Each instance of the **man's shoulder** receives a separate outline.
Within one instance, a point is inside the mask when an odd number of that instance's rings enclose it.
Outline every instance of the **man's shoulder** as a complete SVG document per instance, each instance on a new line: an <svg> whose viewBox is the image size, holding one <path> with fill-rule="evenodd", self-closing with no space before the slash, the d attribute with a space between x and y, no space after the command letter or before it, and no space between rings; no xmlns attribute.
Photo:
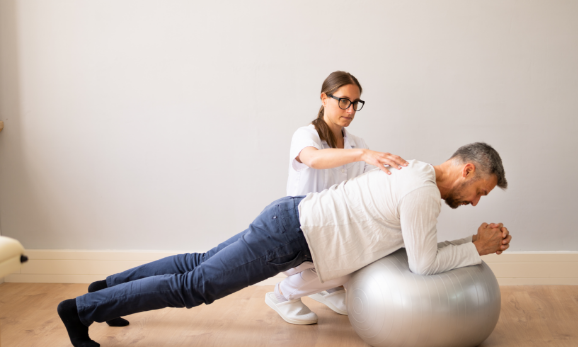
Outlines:
<svg viewBox="0 0 578 347"><path fill-rule="evenodd" d="M386 175L383 171L375 169L364 174L364 176L374 176L385 180L398 181L410 184L415 184L419 182L426 182L435 184L435 171L431 165L427 163L415 160L408 160L408 166L398 170L398 169L387 167L393 175Z"/></svg>
<svg viewBox="0 0 578 347"><path fill-rule="evenodd" d="M403 196L416 189L427 187L439 191L435 182L435 171L430 164L414 160L408 160L408 166L398 170L390 167L391 176L378 169L372 170L353 179L354 180L368 180L373 184L386 187L387 191Z"/></svg>
<svg viewBox="0 0 578 347"><path fill-rule="evenodd" d="M421 181L424 183L433 183L435 186L435 171L432 165L427 163L416 160L408 160L408 166L403 168L399 171L403 176L407 176L406 180Z"/></svg>
<svg viewBox="0 0 578 347"><path fill-rule="evenodd" d="M394 187L398 190L400 199L408 195L408 194L417 193L421 196L425 193L429 196L433 197L440 198L439 191L436 184L435 177L435 170L430 164L415 160L408 160L408 165L397 172L396 182L392 182L392 187Z"/></svg>

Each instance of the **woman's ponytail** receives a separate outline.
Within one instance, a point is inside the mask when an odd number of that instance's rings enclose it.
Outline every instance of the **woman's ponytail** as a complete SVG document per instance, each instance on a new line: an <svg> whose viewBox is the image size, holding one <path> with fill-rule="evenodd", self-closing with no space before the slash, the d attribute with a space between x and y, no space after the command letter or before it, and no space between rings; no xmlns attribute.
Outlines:
<svg viewBox="0 0 578 347"><path fill-rule="evenodd" d="M336 140L334 135L327 124L324 119L324 106L321 107L318 113L318 117L314 120L312 122L316 129L321 140L326 142L330 148L337 148Z"/></svg>

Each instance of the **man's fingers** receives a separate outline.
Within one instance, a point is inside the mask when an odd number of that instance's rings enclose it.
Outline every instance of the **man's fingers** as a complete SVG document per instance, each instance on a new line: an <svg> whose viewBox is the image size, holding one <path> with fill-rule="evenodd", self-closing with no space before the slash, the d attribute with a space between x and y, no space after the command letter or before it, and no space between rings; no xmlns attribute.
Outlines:
<svg viewBox="0 0 578 347"><path fill-rule="evenodd" d="M501 230L504 238L508 236L509 234L509 232L507 228L506 227L502 227Z"/></svg>
<svg viewBox="0 0 578 347"><path fill-rule="evenodd" d="M488 224L486 223L482 223L481 226L481 228L487 228L488 226Z"/></svg>
<svg viewBox="0 0 578 347"><path fill-rule="evenodd" d="M502 240L502 244L509 244L512 238L511 234L510 236L509 234L507 237Z"/></svg>

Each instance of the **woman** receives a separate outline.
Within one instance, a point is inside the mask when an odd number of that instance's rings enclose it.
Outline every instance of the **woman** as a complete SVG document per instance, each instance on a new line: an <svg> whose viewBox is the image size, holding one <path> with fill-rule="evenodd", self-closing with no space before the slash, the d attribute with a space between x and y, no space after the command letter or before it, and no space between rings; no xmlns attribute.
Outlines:
<svg viewBox="0 0 578 347"><path fill-rule="evenodd" d="M330 74L323 83L321 93L322 104L317 117L310 125L299 128L293 135L290 152L289 178L287 185L287 195L292 196L305 195L311 192L319 192L377 167L385 172L391 174L384 165L400 169L408 164L405 160L395 155L370 150L362 139L346 131L353 120L357 111L362 109L364 101L360 100L362 87L354 76L346 72L337 71ZM348 276L321 283L316 274L313 263L307 262L287 272L288 277L276 285L274 292L266 293L266 303L277 312L286 322L294 324L317 324L318 316L302 303L301 297L308 295L315 300L323 303L337 313L346 315L345 291L342 285L348 280Z"/></svg>

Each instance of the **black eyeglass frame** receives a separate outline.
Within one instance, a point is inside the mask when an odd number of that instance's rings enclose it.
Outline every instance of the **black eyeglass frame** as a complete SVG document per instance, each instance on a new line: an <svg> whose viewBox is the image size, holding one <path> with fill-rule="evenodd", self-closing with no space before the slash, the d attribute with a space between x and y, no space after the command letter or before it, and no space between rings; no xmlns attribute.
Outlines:
<svg viewBox="0 0 578 347"><path fill-rule="evenodd" d="M361 103L361 107L358 109L356 109L354 108L355 111L359 111L364 107L365 101L362 100L352 101L347 98L341 98L337 97L332 94L325 94L328 96L334 99L338 100L338 105L340 109L346 110L350 107L355 103ZM341 100L346 100L350 103L349 104L346 108L342 108L340 105Z"/></svg>

